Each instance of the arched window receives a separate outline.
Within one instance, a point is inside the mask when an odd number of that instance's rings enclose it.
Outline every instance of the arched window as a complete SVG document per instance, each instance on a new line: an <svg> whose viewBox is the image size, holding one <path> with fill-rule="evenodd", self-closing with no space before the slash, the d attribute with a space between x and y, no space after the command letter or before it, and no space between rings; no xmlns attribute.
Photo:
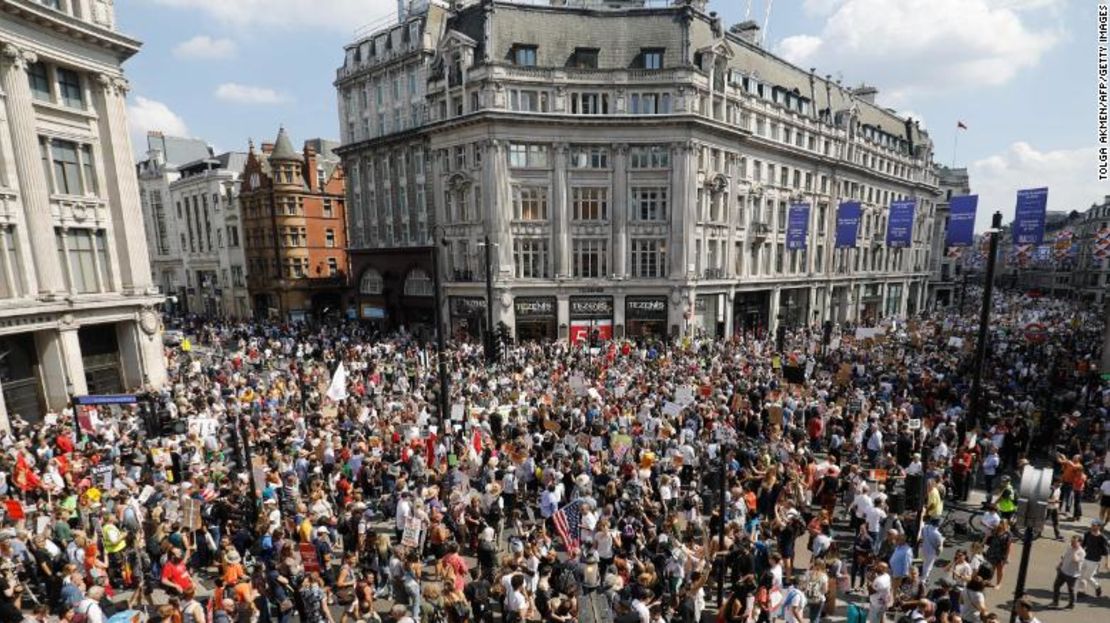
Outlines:
<svg viewBox="0 0 1110 623"><path fill-rule="evenodd" d="M434 288L432 280L425 270L417 268L409 272L404 284L404 293L406 296L427 297L434 296Z"/></svg>
<svg viewBox="0 0 1110 623"><path fill-rule="evenodd" d="M383 279L379 271L373 268L369 268L363 272L360 282L359 290L361 294L368 295L378 295L382 293L383 287Z"/></svg>

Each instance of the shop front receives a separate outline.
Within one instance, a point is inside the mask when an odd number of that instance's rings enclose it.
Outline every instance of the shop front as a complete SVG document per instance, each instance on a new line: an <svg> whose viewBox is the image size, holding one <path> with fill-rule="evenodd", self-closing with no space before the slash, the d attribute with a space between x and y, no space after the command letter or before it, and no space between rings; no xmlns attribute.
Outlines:
<svg viewBox="0 0 1110 623"><path fill-rule="evenodd" d="M626 335L630 338L664 337L667 335L668 305L666 296L627 296L625 302L625 313Z"/></svg>
<svg viewBox="0 0 1110 623"><path fill-rule="evenodd" d="M724 324L718 313L720 308L719 302L721 294L706 294L696 296L695 301L694 329L697 334L712 337L720 337L724 330Z"/></svg>
<svg viewBox="0 0 1110 623"><path fill-rule="evenodd" d="M450 325L451 335L457 339L480 339L487 307L485 297L474 297L452 296L449 299Z"/></svg>
<svg viewBox="0 0 1110 623"><path fill-rule="evenodd" d="M570 310L570 328L568 338L572 344L581 341L603 341L613 339L613 325L614 305L612 296L579 296L569 298Z"/></svg>
<svg viewBox="0 0 1110 623"><path fill-rule="evenodd" d="M734 321L733 326L735 334L757 337L765 335L769 325L769 316L771 291L766 289L761 291L737 292L734 298Z"/></svg>
<svg viewBox="0 0 1110 623"><path fill-rule="evenodd" d="M555 340L557 333L557 307L555 297L515 297L514 302L515 326L515 338L520 341Z"/></svg>

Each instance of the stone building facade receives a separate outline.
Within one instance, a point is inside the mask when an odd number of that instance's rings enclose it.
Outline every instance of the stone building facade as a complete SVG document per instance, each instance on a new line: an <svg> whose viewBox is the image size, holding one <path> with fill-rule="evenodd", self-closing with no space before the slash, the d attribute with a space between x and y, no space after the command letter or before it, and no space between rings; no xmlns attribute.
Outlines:
<svg viewBox="0 0 1110 623"><path fill-rule="evenodd" d="M35 422L48 409L62 409L73 396L133 390L145 384L159 386L165 378L158 307L163 300L152 283L128 128L125 98L129 86L120 65L139 50L141 43L114 30L113 4L108 0L58 0L54 2L0 0L0 305L0 387L0 425L6 426L10 413Z"/></svg>
<svg viewBox="0 0 1110 623"><path fill-rule="evenodd" d="M433 2L348 46L338 80L344 165L351 173L349 218L357 263L353 283L367 282L363 293L387 290L392 270L406 301L432 295L416 285L427 282L428 244L443 244L444 314L455 330L473 333L484 317L485 239L491 240L495 322L505 323L517 337L576 338L588 335L767 333L781 321L795 327L831 320L865 322L913 313L925 306L938 186L932 163L932 143L921 127L876 105L872 87L849 88L779 59L758 44L758 27L749 22L728 27L699 0L668 4L636 2L518 3L506 0L475 0L445 8ZM889 205L898 198L916 200L912 242L894 249L885 245ZM836 249L837 207L844 200L862 204L856 246ZM786 248L788 205L809 204L803 250ZM409 108L375 99L381 84L394 89L398 77L416 81ZM405 258L386 266L385 256Z"/></svg>
<svg viewBox="0 0 1110 623"><path fill-rule="evenodd" d="M186 163L214 157L213 149L201 139L167 136L160 132L148 132L146 158L136 164L141 205L151 268L152 280L166 297L163 309L173 312L182 311L187 307L183 256L187 249L187 243L178 237L178 232L185 231L178 219L171 196L170 185L181 177L179 168Z"/></svg>
<svg viewBox="0 0 1110 623"><path fill-rule="evenodd" d="M240 179L239 201L246 261L247 284L254 316L299 321L345 314L343 299L347 284L347 270L345 218L345 180L342 168L333 153L334 142L318 139L307 140L301 152L295 151L286 131L281 128L274 143L264 143L260 153L251 145Z"/></svg>

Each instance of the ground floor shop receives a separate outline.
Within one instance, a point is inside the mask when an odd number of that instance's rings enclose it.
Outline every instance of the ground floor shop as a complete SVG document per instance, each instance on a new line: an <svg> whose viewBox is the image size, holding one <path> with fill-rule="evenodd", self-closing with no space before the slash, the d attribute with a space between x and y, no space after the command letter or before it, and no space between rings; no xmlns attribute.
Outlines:
<svg viewBox="0 0 1110 623"><path fill-rule="evenodd" d="M721 338L736 335L764 337L773 334L780 325L790 329L821 327L824 322L870 324L891 316L901 317L924 309L924 280L861 281L841 280L758 286L751 284L677 286L654 288L641 287L585 288L522 286L518 288L494 285L493 326L504 323L514 340L564 339L577 343L614 339L694 335ZM480 339L487 320L485 283L456 283L447 283L444 315L450 335Z"/></svg>
<svg viewBox="0 0 1110 623"><path fill-rule="evenodd" d="M18 415L30 423L39 423L49 410L58 411L66 407L73 397L91 394L115 394L136 391L147 385L158 387L165 381L161 323L153 304L158 299L151 299L151 305L133 308L57 313L46 312L30 315L7 315L0 323L0 411L0 427L7 427L10 416Z"/></svg>

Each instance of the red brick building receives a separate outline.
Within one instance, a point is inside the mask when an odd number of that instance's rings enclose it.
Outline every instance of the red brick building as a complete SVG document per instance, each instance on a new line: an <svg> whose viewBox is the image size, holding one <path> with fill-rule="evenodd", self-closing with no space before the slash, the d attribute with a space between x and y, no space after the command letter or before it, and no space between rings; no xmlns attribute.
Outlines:
<svg viewBox="0 0 1110 623"><path fill-rule="evenodd" d="M345 178L338 159L332 151L336 143L319 139L306 141L301 152L295 151L285 129L281 128L274 143L262 143L261 154L251 145L242 177L240 199L244 233L248 286L256 316L294 321L340 315L345 311L342 302L348 274L345 208Z"/></svg>

